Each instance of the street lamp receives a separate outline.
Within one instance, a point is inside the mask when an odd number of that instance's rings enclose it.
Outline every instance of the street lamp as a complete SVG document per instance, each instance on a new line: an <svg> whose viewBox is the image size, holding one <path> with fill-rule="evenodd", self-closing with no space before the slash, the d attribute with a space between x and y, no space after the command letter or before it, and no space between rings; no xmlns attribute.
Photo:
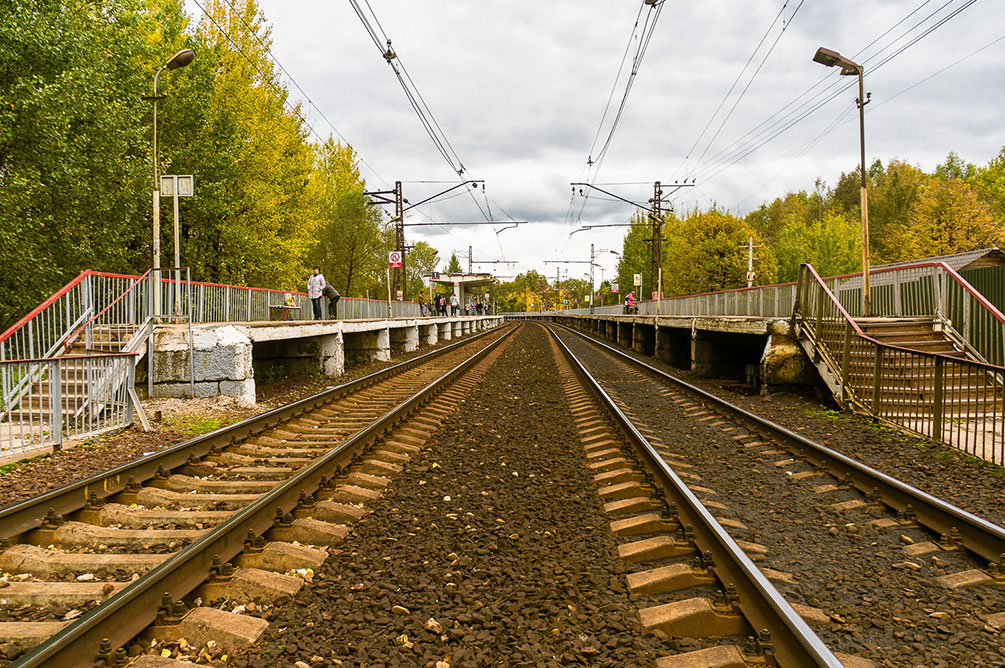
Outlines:
<svg viewBox="0 0 1005 668"><path fill-rule="evenodd" d="M157 122L157 102L167 96L158 94L157 87L159 75L166 70L173 70L186 66L192 62L196 53L190 49L182 49L177 52L156 72L153 82L153 93L149 96L143 96L143 99L151 101L153 105L153 194L152 202L153 228L152 270L154 286L154 316L159 315L160 311L160 191L158 167ZM175 245L177 250L179 240L176 234Z"/></svg>
<svg viewBox="0 0 1005 668"><path fill-rule="evenodd" d="M856 103L860 112L861 187L861 218L863 253L863 267L862 308L864 316L871 316L869 239L868 226L868 205L865 154L865 138L864 107L870 100L871 92L867 96L864 92L864 68L860 65L834 51L821 47L817 51L813 58L815 62L831 67L837 66L841 68L841 75L858 76L859 92Z"/></svg>

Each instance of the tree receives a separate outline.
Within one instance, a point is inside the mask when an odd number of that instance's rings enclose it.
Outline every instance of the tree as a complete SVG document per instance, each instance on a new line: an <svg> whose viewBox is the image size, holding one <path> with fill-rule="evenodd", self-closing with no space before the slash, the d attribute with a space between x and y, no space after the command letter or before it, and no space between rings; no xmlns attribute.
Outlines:
<svg viewBox="0 0 1005 668"><path fill-rule="evenodd" d="M935 172L935 176L942 179L957 179L966 181L972 179L976 174L976 167L971 163L967 163L957 154L951 151L947 156L945 162L937 166Z"/></svg>
<svg viewBox="0 0 1005 668"><path fill-rule="evenodd" d="M907 260L938 255L952 254L1005 243L1005 231L994 219L989 205L978 198L977 193L963 180L957 178L933 179L921 191L909 214L907 225L896 230L891 247L897 250L895 259Z"/></svg>
<svg viewBox="0 0 1005 668"><path fill-rule="evenodd" d="M999 223L1005 220L1005 148L1002 148L998 155L989 162L987 166L977 169L971 181L972 186L977 193L991 208L992 214Z"/></svg>
<svg viewBox="0 0 1005 668"><path fill-rule="evenodd" d="M286 109L287 93L267 52L270 32L254 0L206 0L207 15L198 25L198 35L219 60L218 72L206 110L213 139L221 140L231 162L224 169L226 184L226 217L214 219L207 216L194 221L217 258L215 270L220 280L292 288L303 284L313 223L307 191L314 160L312 148L306 141L307 130L298 112Z"/></svg>
<svg viewBox="0 0 1005 668"><path fill-rule="evenodd" d="M885 171L878 175L869 193L869 216L870 254L874 263L890 262L897 250L890 245L893 241L892 231L901 228L906 225L911 208L915 203L922 188L930 179L920 168L895 159L890 161ZM859 271L862 263L858 262Z"/></svg>
<svg viewBox="0 0 1005 668"><path fill-rule="evenodd" d="M459 274L463 273L460 263L456 255L456 253L452 253L448 264L446 270L446 274Z"/></svg>
<svg viewBox="0 0 1005 668"><path fill-rule="evenodd" d="M770 246L774 245L780 236L791 226L805 226L815 221L821 220L827 207L824 195L818 190L809 194L805 191L787 194L781 198L777 198L770 204L765 204L747 215L746 222L763 241ZM822 185L818 180L818 186Z"/></svg>
<svg viewBox="0 0 1005 668"><path fill-rule="evenodd" d="M634 284L634 274L642 274L642 287L648 287L654 284L650 269L651 259L650 247L651 239L651 227L646 214L636 213L630 221L630 227L624 238L621 256L616 268L620 291L622 298L636 288ZM670 216L664 220L673 220Z"/></svg>
<svg viewBox="0 0 1005 668"><path fill-rule="evenodd" d="M322 267L328 280L346 297L364 296L369 289L375 292L383 271L386 241L379 211L364 194L365 184L359 173L358 159L352 149L330 139L317 149L308 189L308 199L312 205L312 229L308 255L310 263Z"/></svg>
<svg viewBox="0 0 1005 668"><path fill-rule="evenodd" d="M497 304L500 312L505 311L523 312L542 309L547 294L551 291L546 277L534 270L519 275L514 280L502 284L497 291Z"/></svg>
<svg viewBox="0 0 1005 668"><path fill-rule="evenodd" d="M714 207L706 212L694 210L685 217L671 220L667 225L668 240L664 247L664 288L667 295L684 295L746 286L747 258L741 247L745 246L752 235L757 245L761 240L744 221ZM772 250L762 244L762 248L757 252L754 267L759 283L770 283L775 280L776 268Z"/></svg>
<svg viewBox="0 0 1005 668"><path fill-rule="evenodd" d="M773 248L778 265L778 281L796 281L800 264L810 263L822 277L861 271L861 232L860 221L850 218L847 213L829 212L822 219L799 225L792 225L785 228Z"/></svg>
<svg viewBox="0 0 1005 668"><path fill-rule="evenodd" d="M411 299L417 299L419 294L423 291L424 285L423 277L428 275L435 271L437 260L437 251L424 241L417 241L408 254L406 269L408 276L408 293Z"/></svg>
<svg viewBox="0 0 1005 668"><path fill-rule="evenodd" d="M148 106L138 95L149 86L156 49L147 39L155 21L154 12L141 0L95 3L82 0L27 0L0 3L0 196L0 325L9 324L87 267L129 272L144 255L144 209L149 210L151 184ZM177 3L166 3L165 12L182 16Z"/></svg>

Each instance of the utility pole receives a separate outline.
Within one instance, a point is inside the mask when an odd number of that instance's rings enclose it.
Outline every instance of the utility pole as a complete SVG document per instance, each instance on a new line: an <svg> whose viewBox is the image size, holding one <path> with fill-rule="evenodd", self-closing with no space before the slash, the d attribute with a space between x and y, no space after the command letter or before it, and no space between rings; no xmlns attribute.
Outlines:
<svg viewBox="0 0 1005 668"><path fill-rule="evenodd" d="M589 306L591 316L594 312L594 291L595 293L594 283L595 250L594 246L591 242L590 269L590 301Z"/></svg>
<svg viewBox="0 0 1005 668"><path fill-rule="evenodd" d="M753 282L755 275L753 267L754 253L754 248L759 248L761 245L753 245L753 236L749 236L748 243L746 246L741 246L741 248L747 247L748 251L747 284L748 288L753 286Z"/></svg>
<svg viewBox="0 0 1005 668"><path fill-rule="evenodd" d="M560 275L560 265L556 269L556 287L557 295L556 310L561 310L561 298Z"/></svg>
<svg viewBox="0 0 1005 668"><path fill-rule="evenodd" d="M396 249L401 255L401 268L394 268L393 281L393 296L398 299L399 289L401 293L400 299L407 300L406 248L404 228L404 217L402 187L401 181L396 181L394 191L395 221L395 239Z"/></svg>
<svg viewBox="0 0 1005 668"><path fill-rule="evenodd" d="M649 214L652 225L650 270L652 286L656 288L657 309L659 307L659 301L662 297L662 227L663 223L662 210L662 192L661 181L654 181L654 196L650 201L652 206Z"/></svg>
<svg viewBox="0 0 1005 668"><path fill-rule="evenodd" d="M468 252L468 273L473 275L473 252L472 247L473 246L469 245Z"/></svg>

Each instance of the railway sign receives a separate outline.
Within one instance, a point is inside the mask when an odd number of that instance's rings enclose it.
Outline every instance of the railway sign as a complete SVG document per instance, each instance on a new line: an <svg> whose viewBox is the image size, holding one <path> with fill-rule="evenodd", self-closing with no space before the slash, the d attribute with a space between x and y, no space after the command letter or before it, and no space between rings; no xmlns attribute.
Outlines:
<svg viewBox="0 0 1005 668"><path fill-rule="evenodd" d="M402 255L401 251L390 251L388 255L389 268L402 268Z"/></svg>
<svg viewBox="0 0 1005 668"><path fill-rule="evenodd" d="M619 284L617 283L612 283L611 286L611 292L614 293L618 293L619 291Z"/></svg>
<svg viewBox="0 0 1005 668"><path fill-rule="evenodd" d="M160 175L160 187L161 195L167 197L192 197L194 194L194 181L192 175Z"/></svg>
<svg viewBox="0 0 1005 668"><path fill-rule="evenodd" d="M636 273L635 275L634 273L633 284L635 286L641 286L642 282L642 274L640 273Z"/></svg>

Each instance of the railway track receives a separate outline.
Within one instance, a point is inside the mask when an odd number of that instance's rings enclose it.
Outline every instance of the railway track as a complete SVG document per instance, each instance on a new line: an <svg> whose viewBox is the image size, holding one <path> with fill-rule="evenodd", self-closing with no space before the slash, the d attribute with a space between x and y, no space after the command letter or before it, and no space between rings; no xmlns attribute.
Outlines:
<svg viewBox="0 0 1005 668"><path fill-rule="evenodd" d="M559 343L592 391L616 417L616 427L629 441L642 470L612 474L603 493L665 496L677 506L668 514L633 521L611 527L623 532L638 521L646 528L629 530L646 537L624 544L623 553L642 565L628 580L641 594L651 591L648 582L676 573L681 583L726 587L726 597L713 591L710 606L731 601L750 623L749 631L768 629L772 653L781 665L869 665L853 655L889 653L888 665L1001 665L999 631L1005 623L1002 568L1005 530L967 512L667 374L601 342L565 328ZM714 580L695 578L701 559L693 563L689 575L679 563L650 567L663 553L711 550ZM687 625L658 625L659 615L683 609L679 600L642 608L645 627L673 635L689 635ZM800 600L789 608L816 628L802 639L796 637L808 627L776 612L774 620L755 608L771 605L775 598ZM788 653L789 644L798 649L811 637L824 640L817 664ZM729 662L759 647L716 645L699 649ZM772 582L749 580L750 557L758 561ZM680 534L680 527L689 523L703 529ZM716 516L723 537L707 527ZM667 535L676 524L678 535L673 545ZM795 574L775 569L781 564L792 568ZM837 658L826 647L846 651ZM655 549L639 559L634 552ZM735 584L739 603L727 586Z"/></svg>
<svg viewBox="0 0 1005 668"><path fill-rule="evenodd" d="M271 609L290 599L326 559L328 547L339 543L373 500L425 441L429 432L479 376L516 326L482 333L428 354L0 510L0 593L5 617L0 624L0 659L18 666L122 666L139 651L138 634L147 650L160 644L196 646L203 661L212 661L253 641L267 625ZM133 665L161 665L150 654Z"/></svg>

